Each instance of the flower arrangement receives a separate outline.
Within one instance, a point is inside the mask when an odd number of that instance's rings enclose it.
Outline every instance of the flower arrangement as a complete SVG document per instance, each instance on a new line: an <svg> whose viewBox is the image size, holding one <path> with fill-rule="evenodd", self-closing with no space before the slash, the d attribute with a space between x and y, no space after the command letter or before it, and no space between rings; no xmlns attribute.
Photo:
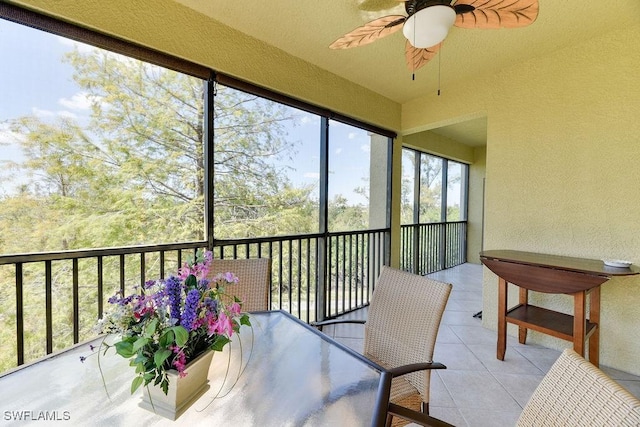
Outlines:
<svg viewBox="0 0 640 427"><path fill-rule="evenodd" d="M147 386L151 383L161 388L164 394L168 393L169 382L167 370L176 369L180 376L185 376L185 367L189 362L208 349L219 351L229 342L234 332L238 332L241 325L250 325L248 315L242 312L242 304L239 299L226 293L226 287L238 282L238 278L232 273L219 274L209 282L207 278L212 260L212 253L206 250L205 254L198 252L194 261L183 265L176 275L163 280L149 281L136 293L125 297L117 294L108 300L112 307L98 323L99 333L120 335L120 340L112 344L102 343L106 351L113 346L119 355L130 360L130 365L135 368L135 376L131 385L132 394L142 385Z"/></svg>

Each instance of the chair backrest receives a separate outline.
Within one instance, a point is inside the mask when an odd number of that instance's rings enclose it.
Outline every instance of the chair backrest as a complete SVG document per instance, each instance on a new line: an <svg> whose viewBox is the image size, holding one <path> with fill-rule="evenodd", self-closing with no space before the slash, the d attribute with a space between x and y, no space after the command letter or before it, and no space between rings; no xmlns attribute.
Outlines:
<svg viewBox="0 0 640 427"><path fill-rule="evenodd" d="M250 259L214 259L207 277L211 278L220 273L232 272L239 278L239 282L226 290L243 301L243 311L257 311L269 309L269 293L271 281L271 260L268 258L254 258Z"/></svg>
<svg viewBox="0 0 640 427"><path fill-rule="evenodd" d="M571 349L567 349L560 356L538 386L524 409L517 423L517 427L532 426L574 426L578 427L597 426L640 426L640 401L611 379L603 372L587 361Z"/></svg>
<svg viewBox="0 0 640 427"><path fill-rule="evenodd" d="M431 362L439 327L452 285L403 271L383 266L370 302L365 330L364 354L390 368L414 363ZM430 370L405 375L406 379L418 390L424 402L429 402Z"/></svg>

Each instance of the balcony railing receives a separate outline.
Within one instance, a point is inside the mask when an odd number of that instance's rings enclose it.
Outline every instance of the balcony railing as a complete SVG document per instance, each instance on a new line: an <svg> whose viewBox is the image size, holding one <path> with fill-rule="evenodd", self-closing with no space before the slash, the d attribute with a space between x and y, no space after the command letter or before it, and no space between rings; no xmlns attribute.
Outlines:
<svg viewBox="0 0 640 427"><path fill-rule="evenodd" d="M458 222L430 223L407 225L401 226L401 243L400 268L417 274L424 275L466 263L467 237L467 221L458 221Z"/></svg>
<svg viewBox="0 0 640 427"><path fill-rule="evenodd" d="M171 244L0 256L0 279L5 283L15 283L15 293L0 296L0 319L4 327L0 332L4 355L0 359L0 373L95 336L94 325L105 309L108 299L118 291L125 293L151 279L162 278L177 271L178 267L198 250L206 247L206 241ZM272 262L270 304L272 309L282 309L307 322L334 317L368 305L381 266L387 264L390 243L388 229L351 232L216 241L213 248L214 258L269 257ZM402 227L402 245L401 268L420 274L425 274L465 262L466 222L423 224Z"/></svg>
<svg viewBox="0 0 640 427"><path fill-rule="evenodd" d="M79 342L95 337L94 324L102 315L108 299L118 291L128 294L134 286L141 286L146 280L161 278L176 272L179 266L201 249L206 247L206 242L189 242L172 244L0 256L0 279L5 283L15 282L15 293L2 296L0 302L0 317L4 326L0 333L4 354L0 359L0 372L63 349ZM272 261L272 269L270 303L272 309L283 309L308 322L327 317L333 317L368 305L374 282L383 263L388 262L388 229L351 232L218 241L214 245L214 258L270 257Z"/></svg>

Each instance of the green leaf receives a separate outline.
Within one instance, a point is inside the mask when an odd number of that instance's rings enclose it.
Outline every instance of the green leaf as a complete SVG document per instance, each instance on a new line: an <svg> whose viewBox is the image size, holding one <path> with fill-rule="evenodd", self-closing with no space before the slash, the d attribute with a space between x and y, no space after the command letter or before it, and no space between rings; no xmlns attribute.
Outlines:
<svg viewBox="0 0 640 427"><path fill-rule="evenodd" d="M189 337L189 332L182 326L177 326L170 328L174 331L175 335L175 341L177 346L180 347L184 347Z"/></svg>
<svg viewBox="0 0 640 427"><path fill-rule="evenodd" d="M250 320L248 314L245 314L241 316L240 320L240 324L243 325L247 326L251 326Z"/></svg>
<svg viewBox="0 0 640 427"><path fill-rule="evenodd" d="M149 341L149 339L147 338L139 337L135 342L132 347L132 351L135 352L136 352L141 348L145 346Z"/></svg>
<svg viewBox="0 0 640 427"><path fill-rule="evenodd" d="M140 354L143 352L138 352L136 356L132 361L132 366L135 364L140 364L138 363L146 364L148 360L147 356L143 355L145 354Z"/></svg>
<svg viewBox="0 0 640 427"><path fill-rule="evenodd" d="M132 394L142 385L143 381L144 380L142 376L136 376L133 380L131 386L131 394Z"/></svg>
<svg viewBox="0 0 640 427"><path fill-rule="evenodd" d="M158 324L158 320L156 319L155 319L150 323L148 324L145 330L145 336L149 338L153 336L156 330Z"/></svg>
<svg viewBox="0 0 640 427"><path fill-rule="evenodd" d="M125 341L120 341L115 344L116 352L125 358L130 358L134 356L135 355L135 351L133 349L133 345L131 342Z"/></svg>
<svg viewBox="0 0 640 427"><path fill-rule="evenodd" d="M189 275L185 281L185 286L187 290L190 290L196 287L197 285L197 281L196 277L192 274L190 275Z"/></svg>
<svg viewBox="0 0 640 427"><path fill-rule="evenodd" d="M145 364L143 363L138 363L134 366L136 366L136 371L135 369L136 374L144 373L145 371Z"/></svg>
<svg viewBox="0 0 640 427"><path fill-rule="evenodd" d="M219 334L211 345L210 348L216 351L222 351L225 345L229 343L231 340L225 336Z"/></svg>
<svg viewBox="0 0 640 427"><path fill-rule="evenodd" d="M175 334L173 330L171 329L167 329L162 335L159 340L159 346L162 347L167 347L171 344L172 344L175 338Z"/></svg>
<svg viewBox="0 0 640 427"><path fill-rule="evenodd" d="M160 349L154 353L154 363L156 367L161 367L169 356L171 356L172 352L171 350L165 349Z"/></svg>

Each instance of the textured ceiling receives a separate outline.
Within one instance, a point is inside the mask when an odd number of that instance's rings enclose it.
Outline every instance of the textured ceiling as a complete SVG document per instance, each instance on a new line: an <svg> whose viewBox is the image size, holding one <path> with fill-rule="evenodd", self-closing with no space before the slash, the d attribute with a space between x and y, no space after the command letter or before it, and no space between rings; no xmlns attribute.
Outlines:
<svg viewBox="0 0 640 427"><path fill-rule="evenodd" d="M491 30L452 28L439 54L425 66L416 72L415 81L406 66L404 56L404 39L402 33L398 32L368 45L345 50L331 50L327 47L338 37L375 18L390 14L404 14L404 3L393 0L254 0L232 1L206 0L175 0L224 24L400 103L437 91L439 79L442 92L446 93L447 87L480 76L497 73L503 68L589 39L600 33L639 23L640 19L640 0L597 1L593 0L539 0L539 15L537 21L525 28ZM486 120L476 120L474 124L483 126L486 135ZM451 134L457 134L455 125L446 131ZM465 141L471 145L479 145L477 141ZM478 127L467 131L478 133Z"/></svg>

